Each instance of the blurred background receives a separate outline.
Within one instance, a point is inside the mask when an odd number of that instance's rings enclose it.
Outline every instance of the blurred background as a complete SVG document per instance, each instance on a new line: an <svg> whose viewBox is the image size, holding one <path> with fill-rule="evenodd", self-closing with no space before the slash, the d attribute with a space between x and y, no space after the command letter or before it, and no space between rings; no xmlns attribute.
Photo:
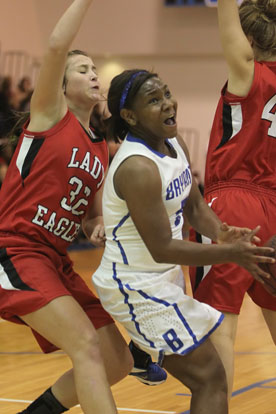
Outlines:
<svg viewBox="0 0 276 414"><path fill-rule="evenodd" d="M227 76L225 64L222 57L217 25L215 1L206 0L95 0L72 47L79 48L91 54L98 69L102 84L107 89L112 76L127 68L142 68L155 70L168 85L178 101L178 121L179 129L187 143L190 151L193 168L196 172L199 181L203 181L206 151L211 125L219 95ZM68 5L68 0L0 0L0 74L1 92L0 99L3 104L3 81L5 99L10 99L13 93L12 104L16 109L28 109L28 97L35 83L48 37L58 18ZM0 132L3 138L5 131Z"/></svg>

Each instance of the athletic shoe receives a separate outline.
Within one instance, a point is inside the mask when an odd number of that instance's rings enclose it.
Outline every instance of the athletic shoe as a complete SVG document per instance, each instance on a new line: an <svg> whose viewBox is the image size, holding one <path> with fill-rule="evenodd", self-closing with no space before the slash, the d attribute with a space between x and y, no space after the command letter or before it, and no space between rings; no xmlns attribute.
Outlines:
<svg viewBox="0 0 276 414"><path fill-rule="evenodd" d="M136 377L139 381L146 385L150 385L151 386L155 385L159 385L165 382L167 378L167 374L165 370L162 368L156 363L150 362L146 370L144 369L134 367L130 373L129 375Z"/></svg>
<svg viewBox="0 0 276 414"><path fill-rule="evenodd" d="M141 349L137 347L133 341L130 341L129 348L132 354L134 361L134 367L129 375L135 376L139 381L147 385L157 385L161 384L166 381L167 375L166 371L159 365L157 363L153 363L151 356L147 353Z"/></svg>

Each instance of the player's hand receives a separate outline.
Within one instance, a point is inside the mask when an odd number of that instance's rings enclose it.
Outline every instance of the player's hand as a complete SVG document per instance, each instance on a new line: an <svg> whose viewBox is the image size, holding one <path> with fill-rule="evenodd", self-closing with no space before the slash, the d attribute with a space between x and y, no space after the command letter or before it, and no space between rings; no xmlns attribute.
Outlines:
<svg viewBox="0 0 276 414"><path fill-rule="evenodd" d="M260 226L258 226L254 229L254 233L253 237L252 235L252 229L233 226L229 226L228 224L224 222L221 226L220 229L218 236L217 241L218 244L229 243L233 243L247 235L251 236L252 236L251 240L254 243L258 243L261 241L260 240L256 235L260 228Z"/></svg>
<svg viewBox="0 0 276 414"><path fill-rule="evenodd" d="M253 230L247 232L233 244L233 250L238 254L237 255L234 261L238 264L243 267L250 272L253 277L261 283L264 283L263 278L269 279L271 277L269 273L266 272L258 266L258 263L275 263L275 259L268 255L270 255L276 251L270 247L260 247L253 244L254 239L256 234L259 230L259 225Z"/></svg>
<svg viewBox="0 0 276 414"><path fill-rule="evenodd" d="M104 226L101 224L97 224L94 229L90 237L90 239L91 243L97 247L104 247L106 239Z"/></svg>

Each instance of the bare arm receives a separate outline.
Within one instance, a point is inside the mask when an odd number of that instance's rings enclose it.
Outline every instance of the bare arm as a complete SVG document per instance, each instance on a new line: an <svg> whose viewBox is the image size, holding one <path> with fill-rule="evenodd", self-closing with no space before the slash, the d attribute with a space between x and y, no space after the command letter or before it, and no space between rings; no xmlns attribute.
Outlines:
<svg viewBox="0 0 276 414"><path fill-rule="evenodd" d="M218 0L218 19L220 36L224 55L228 66L229 75L228 78L228 86L227 88L229 92L239 96L246 96L248 93L252 84L254 73L254 54L251 46L241 27L237 4L236 0Z"/></svg>
<svg viewBox="0 0 276 414"><path fill-rule="evenodd" d="M203 245L187 241L173 239L169 220L161 195L161 180L157 166L150 160L145 157L137 156L130 157L121 164L116 173L114 179L115 188L118 195L126 201L130 214L135 225L145 244L156 262L192 265L203 265L230 262L235 262L245 267L257 276L261 271L255 262L259 261L270 262L269 258L254 256L259 254L262 255L267 253L272 250L265 249L255 246L251 243L251 238L254 236L253 231L248 240L240 241L231 244L209 245ZM127 181L124 177L128 177Z"/></svg>
<svg viewBox="0 0 276 414"><path fill-rule="evenodd" d="M48 45L43 61L40 72L31 101L31 121L28 129L35 131L42 131L50 128L63 118L67 110L67 106L62 87L66 61L68 52L71 44L78 32L83 19L92 1L93 0L75 0L67 9L59 20L49 38Z"/></svg>

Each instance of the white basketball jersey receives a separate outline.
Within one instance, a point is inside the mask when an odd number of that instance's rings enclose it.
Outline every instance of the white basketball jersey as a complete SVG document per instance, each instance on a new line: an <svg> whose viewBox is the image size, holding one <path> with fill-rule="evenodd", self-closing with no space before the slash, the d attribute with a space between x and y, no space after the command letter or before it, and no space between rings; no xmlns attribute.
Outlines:
<svg viewBox="0 0 276 414"><path fill-rule="evenodd" d="M139 234L130 216L126 202L118 197L115 191L113 183L113 178L117 169L124 160L129 157L135 155L140 155L148 158L155 162L159 170L162 183L162 198L170 220L173 239L182 239L182 231L183 221L182 210L186 202L190 192L192 180L191 170L185 154L175 137L167 140L168 145L172 146L177 154L176 158L169 157L156 151L151 148L142 140L132 136L128 135L121 145L112 161L107 175L103 193L103 213L106 236L106 241L104 254L102 260L102 266L106 261L116 263L117 269L119 265L126 270L132 268L139 271L147 271L162 272L175 266L173 264L161 263L155 262Z"/></svg>

